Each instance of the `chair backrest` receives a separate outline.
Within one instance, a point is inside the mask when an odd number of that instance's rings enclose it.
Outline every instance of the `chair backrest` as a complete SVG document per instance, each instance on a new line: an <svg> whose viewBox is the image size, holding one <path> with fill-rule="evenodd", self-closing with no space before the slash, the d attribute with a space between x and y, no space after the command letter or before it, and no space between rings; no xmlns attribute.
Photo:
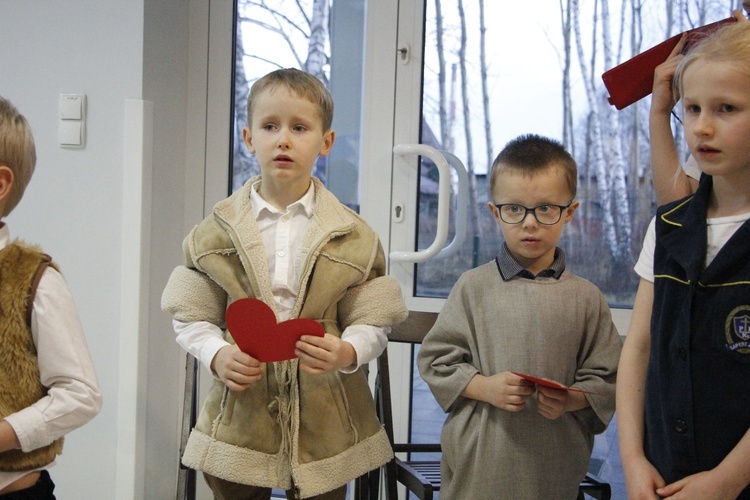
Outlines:
<svg viewBox="0 0 750 500"><path fill-rule="evenodd" d="M421 312L415 311L410 311L406 320L392 327L392 330L389 336L389 341L394 342L421 343L426 335L437 320L438 313Z"/></svg>
<svg viewBox="0 0 750 500"><path fill-rule="evenodd" d="M393 419L388 350L386 349L378 359L378 373L375 386L375 396L378 414L390 440L395 453L416 453L420 452L433 453L440 452L440 443L429 444L396 442L394 438ZM420 344L437 319L437 313L430 313L410 311L408 318L403 322L393 327L389 337L389 343L397 343ZM415 473L409 467L409 460L403 460L397 459L384 466L386 494L387 499L397 499L396 482L403 482L413 492L418 493L419 486L409 485L412 481L404 480L404 469L409 468L409 473ZM438 471L437 485L439 482L439 461L432 462L432 469ZM428 483L428 481L417 474L417 483Z"/></svg>
<svg viewBox="0 0 750 500"><path fill-rule="evenodd" d="M394 442L393 421L388 354L387 348L378 359L378 375L376 381L375 392L378 414L393 446L401 446ZM415 344L420 344L437 319L437 313L410 311L405 321L393 327L389 337L389 342L397 342ZM407 451L405 450L397 450L393 451Z"/></svg>

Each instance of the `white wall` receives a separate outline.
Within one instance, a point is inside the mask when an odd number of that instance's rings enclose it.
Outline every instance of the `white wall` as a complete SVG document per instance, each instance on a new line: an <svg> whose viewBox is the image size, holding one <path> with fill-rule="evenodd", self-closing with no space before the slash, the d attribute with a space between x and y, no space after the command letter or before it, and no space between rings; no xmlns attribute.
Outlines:
<svg viewBox="0 0 750 500"><path fill-rule="evenodd" d="M174 498L178 458L177 445L183 359L165 315L159 310L159 296L170 271L181 257L180 242L184 234L185 152L189 7L198 3L179 0L80 0L74 2L5 0L0 5L0 94L13 102L30 121L37 141L38 167L22 202L8 219L11 234L42 245L59 264L75 297L104 396L104 409L92 422L70 434L57 466L51 471L60 499L113 498ZM63 149L57 145L57 102L59 93L81 93L87 96L87 135L84 149Z"/></svg>

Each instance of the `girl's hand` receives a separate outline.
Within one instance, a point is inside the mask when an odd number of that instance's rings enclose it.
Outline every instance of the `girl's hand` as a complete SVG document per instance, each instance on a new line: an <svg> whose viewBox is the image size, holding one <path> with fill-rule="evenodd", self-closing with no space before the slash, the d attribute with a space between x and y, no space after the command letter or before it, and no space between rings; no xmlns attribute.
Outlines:
<svg viewBox="0 0 750 500"><path fill-rule="evenodd" d="M673 94L672 82L676 69L683 57L682 51L687 41L687 37L684 33L683 35L666 60L657 67L654 72L654 81L652 91L651 105L650 112L657 114L669 114L676 103L679 99L679 96Z"/></svg>
<svg viewBox="0 0 750 500"><path fill-rule="evenodd" d="M717 500L729 500L734 499L742 492L743 486L739 485L734 486L728 481L724 481L712 470L694 474L656 490L656 492L663 500L702 499L709 498Z"/></svg>
<svg viewBox="0 0 750 500"><path fill-rule="evenodd" d="M333 335L326 333L323 338L311 335L303 335L297 343L295 353L300 358L300 370L312 374L321 374L356 365L357 355L351 343L344 341Z"/></svg>
<svg viewBox="0 0 750 500"><path fill-rule="evenodd" d="M645 457L629 459L623 458L623 469L625 474L627 494L630 500L660 500L656 490L665 486L665 482L659 473Z"/></svg>
<svg viewBox="0 0 750 500"><path fill-rule="evenodd" d="M211 368L222 382L231 390L236 391L244 391L251 385L261 379L262 370L261 366L261 362L246 353L242 352L238 346L233 344L221 348L214 357L211 363Z"/></svg>

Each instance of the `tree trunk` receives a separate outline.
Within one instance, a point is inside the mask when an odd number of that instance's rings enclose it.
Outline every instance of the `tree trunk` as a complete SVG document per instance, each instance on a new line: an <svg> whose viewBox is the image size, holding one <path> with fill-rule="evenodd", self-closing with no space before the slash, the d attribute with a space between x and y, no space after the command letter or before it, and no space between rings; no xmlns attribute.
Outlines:
<svg viewBox="0 0 750 500"><path fill-rule="evenodd" d="M328 79L324 70L328 62L328 57L326 53L326 47L328 40L329 33L328 26L328 21L330 9L330 0L313 0L313 8L312 15L310 19L310 31L307 58L305 62L304 69L321 80L328 87Z"/></svg>
<svg viewBox="0 0 750 500"><path fill-rule="evenodd" d="M233 190L239 188L246 179L260 171L253 168L257 163L254 158L249 152L243 140L242 129L248 124L247 101L249 93L249 86L244 69L244 60L245 52L242 44L239 40L235 45L234 104L234 110L235 118L233 122L233 156L238 162L233 169ZM238 25L242 22L237 19Z"/></svg>
<svg viewBox="0 0 750 500"><path fill-rule="evenodd" d="M562 94L563 116L563 129L562 134L563 140L563 144L573 157L575 157L575 142L573 139L573 115L570 78L571 62L571 32L570 19L571 7L570 0L566 0L565 5L563 5L563 1L559 0L562 29L564 57L562 76Z"/></svg>
<svg viewBox="0 0 750 500"><path fill-rule="evenodd" d="M480 41L480 65L484 120L484 127L486 148L486 165L488 170L491 166L495 157L494 156L491 127L489 94L487 85L488 77L486 54L486 34L485 15L484 0L479 0Z"/></svg>
<svg viewBox="0 0 750 500"><path fill-rule="evenodd" d="M441 147L452 152L449 136L450 133L448 121L447 106L446 81L446 65L443 41L443 28L442 19L441 0L435 0L436 47L438 59L438 80L439 98L438 109L440 124Z"/></svg>
<svg viewBox="0 0 750 500"><path fill-rule="evenodd" d="M590 174L594 172L596 176L597 188L597 194L600 201L602 213L602 228L610 251L613 256L617 256L619 251L615 225L612 214L612 202L610 185L607 180L607 169L604 158L604 150L601 138L601 126L596 95L585 61L580 28L580 9L578 0L572 0L572 23L576 39L576 47L583 81L585 85L586 96L590 111L592 137L590 161L588 166Z"/></svg>
<svg viewBox="0 0 750 500"><path fill-rule="evenodd" d="M612 183L612 191L614 198L614 216L617 222L616 228L619 246L617 256L623 257L629 254L631 234L631 215L628 196L628 189L626 181L626 169L622 151L621 137L616 112L607 102L604 93L600 93L604 117L602 124L603 142L606 150L610 152L608 156ZM602 26L602 45L605 68L611 68L615 66L615 62L612 56L612 41L610 25L609 0L601 0Z"/></svg>
<svg viewBox="0 0 750 500"><path fill-rule="evenodd" d="M463 0L458 0L458 9L460 24L460 31L459 62L464 128L466 144L466 165L469 181L469 194L470 212L468 234L474 235L474 242L472 246L472 267L478 266L478 255L479 215L478 210L476 180L474 172L473 147L471 128L471 117L469 99L468 80L466 59L467 37L466 19Z"/></svg>

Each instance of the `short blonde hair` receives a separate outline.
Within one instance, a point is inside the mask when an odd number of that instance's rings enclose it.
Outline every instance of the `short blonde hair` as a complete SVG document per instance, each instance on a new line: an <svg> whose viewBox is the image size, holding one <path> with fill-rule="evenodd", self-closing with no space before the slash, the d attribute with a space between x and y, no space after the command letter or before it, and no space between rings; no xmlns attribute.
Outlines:
<svg viewBox="0 0 750 500"><path fill-rule="evenodd" d="M253 109L258 96L264 91L281 87L285 87L300 96L305 98L314 104L318 106L324 131L331 130L334 106L331 94L322 82L311 74L295 68L286 68L277 70L267 74L255 82L252 86L249 94L247 107L248 125L252 125Z"/></svg>
<svg viewBox="0 0 750 500"><path fill-rule="evenodd" d="M732 62L738 63L738 67L750 75L750 22L733 22L723 26L713 32L690 49L678 66L673 82L674 87L676 91L675 95L683 95L684 72L691 64L697 61Z"/></svg>
<svg viewBox="0 0 750 500"><path fill-rule="evenodd" d="M34 171L36 162L36 149L30 126L24 116L6 99L0 96L0 165L4 165L12 170L14 178L10 192L6 201L4 212L0 216L5 217L15 208L21 199Z"/></svg>

